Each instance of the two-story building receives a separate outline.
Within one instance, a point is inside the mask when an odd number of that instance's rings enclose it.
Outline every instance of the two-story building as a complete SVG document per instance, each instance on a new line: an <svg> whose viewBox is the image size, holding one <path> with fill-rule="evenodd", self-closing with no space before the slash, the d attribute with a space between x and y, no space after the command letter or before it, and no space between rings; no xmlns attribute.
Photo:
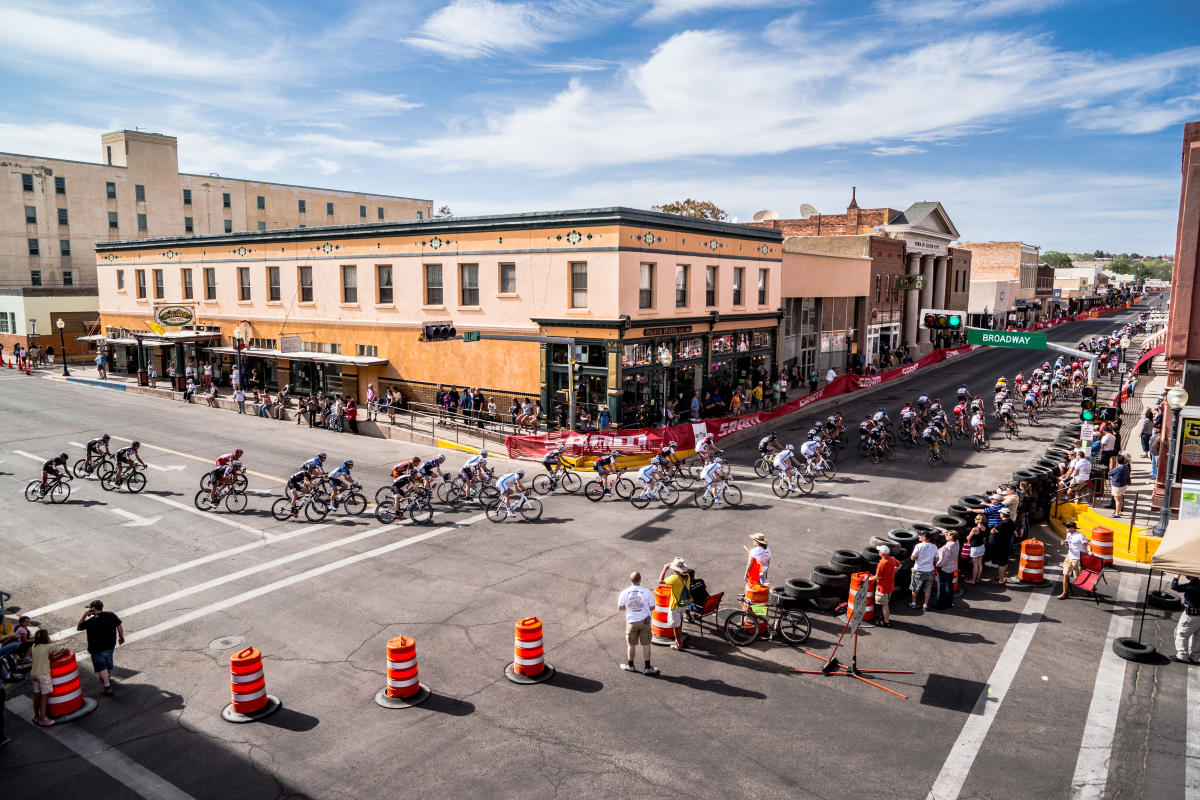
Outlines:
<svg viewBox="0 0 1200 800"><path fill-rule="evenodd" d="M233 336L237 329L249 346L240 355L268 386L291 385L293 392L339 392L364 397L368 384L399 387L409 399L431 402L439 384L479 388L507 411L509 398L539 398L548 410L570 383L571 361L580 361L585 406L608 405L618 422L644 403L656 420L665 398L686 403L693 392L747 385L776 369L781 300L782 239L777 231L626 208L594 209L97 243L97 270L103 334L97 345L113 348L115 368L133 370L148 351L162 372L173 361L181 375L186 361L214 359L225 374L236 355ZM173 333L150 334L155 307L181 304L194 312L194 325ZM448 323L461 332L480 332L482 341L424 341L425 326ZM574 353L565 344L536 342L536 336L574 338ZM492 339L488 336L527 337L531 340Z"/></svg>
<svg viewBox="0 0 1200 800"><path fill-rule="evenodd" d="M1039 280L1040 247L1017 241L962 242L958 247L971 253L972 282L991 283L1003 287L1015 281L1015 289L1007 290L1011 295L1009 304L997 320L997 327L1026 327L1037 321L1043 311L1048 309L1053 295L1053 286L1046 286L1045 280ZM972 295L976 297L993 294L994 287L988 286L976 291L973 287ZM978 308L971 308L972 315L979 313ZM993 303L993 311L998 307Z"/></svg>

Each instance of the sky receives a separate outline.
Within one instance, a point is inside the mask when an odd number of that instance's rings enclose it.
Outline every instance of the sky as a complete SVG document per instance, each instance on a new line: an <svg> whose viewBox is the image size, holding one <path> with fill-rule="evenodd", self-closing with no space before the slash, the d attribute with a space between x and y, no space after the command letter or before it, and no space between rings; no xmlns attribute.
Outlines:
<svg viewBox="0 0 1200 800"><path fill-rule="evenodd" d="M842 0L376 0L273 3L133 0L0 1L0 151L98 161L100 132L133 127L179 137L180 170L429 199L462 215L621 205L643 208L688 197L712 201L743 222L765 208L793 218L804 202L824 213L842 213L855 185L860 206L903 208L916 201L940 201L966 241L1017 239L1049 249L1173 254L1179 193L1182 122L1200 118L1200 5L1193 0Z"/></svg>

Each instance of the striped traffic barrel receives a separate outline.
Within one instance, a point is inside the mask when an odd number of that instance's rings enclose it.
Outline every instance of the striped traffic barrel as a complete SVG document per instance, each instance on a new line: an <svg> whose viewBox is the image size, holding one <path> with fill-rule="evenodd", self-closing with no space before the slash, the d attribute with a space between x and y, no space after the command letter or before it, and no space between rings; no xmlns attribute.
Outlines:
<svg viewBox="0 0 1200 800"><path fill-rule="evenodd" d="M743 610L748 612L753 611L759 619L758 627L760 634L767 634L769 629L767 624L768 604L770 597L770 591L769 586L755 582L747 582L744 593L747 602L743 604Z"/></svg>
<svg viewBox="0 0 1200 800"><path fill-rule="evenodd" d="M521 676L532 677L540 675L545 667L542 622L538 617L530 617L517 621L515 628L514 659L514 672Z"/></svg>
<svg viewBox="0 0 1200 800"><path fill-rule="evenodd" d="M1113 564L1113 530L1102 526L1097 526L1093 528L1091 538L1091 552L1103 561L1106 566Z"/></svg>
<svg viewBox="0 0 1200 800"><path fill-rule="evenodd" d="M873 575L868 572L857 572L850 575L850 587L846 612L847 618L851 617L855 610L855 592L860 590L865 583L866 598L865 602L866 608L862 618L863 621L872 621L874 612L874 592L875 580Z"/></svg>
<svg viewBox="0 0 1200 800"><path fill-rule="evenodd" d="M77 711L84 705L84 701L75 652L65 649L54 652L50 659L50 671L52 687L48 708L48 712L51 717L61 717Z"/></svg>
<svg viewBox="0 0 1200 800"><path fill-rule="evenodd" d="M263 709L268 703L268 699L261 653L257 648L250 647L230 656L232 711L237 714L252 714Z"/></svg>
<svg viewBox="0 0 1200 800"><path fill-rule="evenodd" d="M415 640L404 635L389 640L387 644L387 696L392 698L407 699L416 695L420 691Z"/></svg>
<svg viewBox="0 0 1200 800"><path fill-rule="evenodd" d="M651 617L651 623L652 643L659 645L669 645L674 642L675 632L670 620L670 607L673 593L671 588L666 585L660 585L654 589L655 604Z"/></svg>
<svg viewBox="0 0 1200 800"><path fill-rule="evenodd" d="M1040 583L1044 581L1044 547L1041 541L1032 538L1022 541L1018 573L1018 579L1023 582L1032 583Z"/></svg>

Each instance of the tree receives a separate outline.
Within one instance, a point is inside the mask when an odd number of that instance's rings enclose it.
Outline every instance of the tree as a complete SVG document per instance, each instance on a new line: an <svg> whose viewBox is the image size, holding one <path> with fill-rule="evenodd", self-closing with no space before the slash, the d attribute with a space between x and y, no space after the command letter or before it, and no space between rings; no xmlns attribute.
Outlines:
<svg viewBox="0 0 1200 800"><path fill-rule="evenodd" d="M1104 250L1097 249L1093 255L1094 258L1099 259L1107 257L1107 255Z"/></svg>
<svg viewBox="0 0 1200 800"><path fill-rule="evenodd" d="M1139 254L1135 252L1129 254L1129 258L1132 260L1139 260L1143 258L1140 254Z"/></svg>
<svg viewBox="0 0 1200 800"><path fill-rule="evenodd" d="M451 209L448 205L441 205L433 215L433 219L448 219L454 216Z"/></svg>
<svg viewBox="0 0 1200 800"><path fill-rule="evenodd" d="M1122 253L1113 257L1108 269L1114 272L1124 274L1130 273L1134 271L1130 262L1129 255Z"/></svg>
<svg viewBox="0 0 1200 800"><path fill-rule="evenodd" d="M701 201L688 198L684 200L653 206L652 210L689 217L721 221L728 218L727 213L722 209L710 201Z"/></svg>
<svg viewBox="0 0 1200 800"><path fill-rule="evenodd" d="M1062 252L1049 250L1042 254L1042 262L1050 265L1055 268L1069 268L1074 266L1070 256Z"/></svg>

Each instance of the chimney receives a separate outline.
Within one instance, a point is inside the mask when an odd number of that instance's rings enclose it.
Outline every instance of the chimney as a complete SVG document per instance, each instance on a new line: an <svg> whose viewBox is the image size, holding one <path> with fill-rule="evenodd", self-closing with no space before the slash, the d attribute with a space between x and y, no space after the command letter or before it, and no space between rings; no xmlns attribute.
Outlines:
<svg viewBox="0 0 1200 800"><path fill-rule="evenodd" d="M848 212L852 210L858 209L858 205L856 201L856 187L852 187L852 198L848 207L847 208Z"/></svg>

